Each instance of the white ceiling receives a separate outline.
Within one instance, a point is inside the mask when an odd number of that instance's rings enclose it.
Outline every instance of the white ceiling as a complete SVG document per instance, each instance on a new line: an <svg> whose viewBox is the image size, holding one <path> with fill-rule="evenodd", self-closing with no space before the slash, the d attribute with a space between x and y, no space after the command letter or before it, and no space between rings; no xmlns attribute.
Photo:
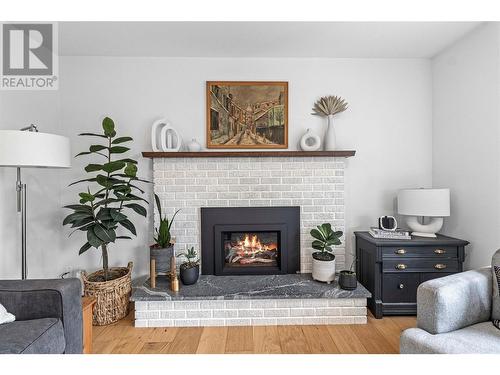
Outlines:
<svg viewBox="0 0 500 375"><path fill-rule="evenodd" d="M71 56L138 56L193 57L309 57L358 58L431 58L479 25L481 22L61 22L59 26L60 54Z"/></svg>

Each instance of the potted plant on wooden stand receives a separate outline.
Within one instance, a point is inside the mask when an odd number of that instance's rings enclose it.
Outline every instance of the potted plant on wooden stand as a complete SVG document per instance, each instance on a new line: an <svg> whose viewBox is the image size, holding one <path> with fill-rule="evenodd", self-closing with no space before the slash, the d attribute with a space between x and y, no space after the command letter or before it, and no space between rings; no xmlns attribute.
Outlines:
<svg viewBox="0 0 500 375"><path fill-rule="evenodd" d="M159 197L155 193L155 200L159 216L159 227L155 229L156 236L154 238L155 244L150 246L150 260L155 259L155 267L156 273L161 273L168 274L170 267L170 260L174 253L174 246L170 230L175 218L175 217L180 210L176 211L170 220L165 216L162 215L162 209Z"/></svg>
<svg viewBox="0 0 500 375"><path fill-rule="evenodd" d="M199 263L197 259L197 253L193 247L184 252L177 255L178 257L182 257L186 258L186 262L182 263L180 266L180 279L184 285L191 285L196 283L199 277Z"/></svg>
<svg viewBox="0 0 500 375"><path fill-rule="evenodd" d="M144 193L135 183L140 182L148 182L137 177L137 162L129 158L123 158L123 154L131 149L120 144L132 141L131 137L116 137L115 125L112 119L106 117L102 122L103 134L85 133L79 135L100 138L105 143L90 146L89 151L79 153L75 156L91 155L99 158L98 162L89 164L85 168L86 173L93 173L90 177L74 182L69 186L81 183L89 183L94 185L92 190L90 186L83 192L79 193L79 204L73 204L64 207L74 211L63 220L63 225L70 225L75 231L86 232L86 241L79 251L79 256L91 248L101 249L102 258L102 269L88 275L83 271L84 295L95 297L97 301L94 310L93 325L105 325L115 322L128 314L129 299L131 290L131 275L132 265L130 261L127 267L109 268L109 245L119 239L131 239L131 237L118 234L119 229L124 229L136 236L136 230L134 224L130 221L127 215L132 211L146 218L147 210L137 202L147 201L133 193L137 192Z"/></svg>
<svg viewBox="0 0 500 375"><path fill-rule="evenodd" d="M340 238L344 233L340 231L333 231L330 223L325 223L310 231L311 236L315 239L312 243L312 248L318 251L312 252L312 278L317 281L327 282L329 285L335 278L335 256L333 253L333 247L341 244Z"/></svg>

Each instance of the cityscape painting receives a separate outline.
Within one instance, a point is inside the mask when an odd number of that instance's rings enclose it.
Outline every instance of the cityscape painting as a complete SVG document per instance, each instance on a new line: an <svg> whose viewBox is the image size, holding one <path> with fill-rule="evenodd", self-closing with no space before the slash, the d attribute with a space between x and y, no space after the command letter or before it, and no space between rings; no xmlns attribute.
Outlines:
<svg viewBox="0 0 500 375"><path fill-rule="evenodd" d="M288 82L226 82L207 82L207 148L229 148L236 149L259 148L288 148Z"/></svg>

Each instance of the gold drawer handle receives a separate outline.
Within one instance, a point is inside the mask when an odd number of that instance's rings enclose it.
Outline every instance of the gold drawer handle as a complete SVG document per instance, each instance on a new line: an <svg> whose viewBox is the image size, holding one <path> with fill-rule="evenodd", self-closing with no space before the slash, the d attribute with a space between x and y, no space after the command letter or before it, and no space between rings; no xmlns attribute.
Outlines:
<svg viewBox="0 0 500 375"><path fill-rule="evenodd" d="M436 254L445 254L446 252L446 250L442 249L435 249L434 252Z"/></svg>
<svg viewBox="0 0 500 375"><path fill-rule="evenodd" d="M400 270L404 270L408 267L404 264L398 264L394 267L397 269Z"/></svg>
<svg viewBox="0 0 500 375"><path fill-rule="evenodd" d="M401 255L406 254L406 250L404 249L397 249L395 252L396 254Z"/></svg>
<svg viewBox="0 0 500 375"><path fill-rule="evenodd" d="M444 264L435 264L434 267L436 269L441 270L446 268L447 266Z"/></svg>

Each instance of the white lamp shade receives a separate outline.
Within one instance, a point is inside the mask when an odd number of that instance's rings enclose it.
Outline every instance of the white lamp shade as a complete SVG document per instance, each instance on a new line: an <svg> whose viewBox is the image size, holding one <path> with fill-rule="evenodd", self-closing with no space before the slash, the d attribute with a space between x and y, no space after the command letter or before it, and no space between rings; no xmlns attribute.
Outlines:
<svg viewBox="0 0 500 375"><path fill-rule="evenodd" d="M71 159L70 142L67 137L45 133L14 130L0 130L0 166L15 167L36 167L59 168L67 168L71 167Z"/></svg>
<svg viewBox="0 0 500 375"><path fill-rule="evenodd" d="M398 192L398 213L402 215L435 217L445 217L450 216L450 193L449 189L405 189Z"/></svg>

